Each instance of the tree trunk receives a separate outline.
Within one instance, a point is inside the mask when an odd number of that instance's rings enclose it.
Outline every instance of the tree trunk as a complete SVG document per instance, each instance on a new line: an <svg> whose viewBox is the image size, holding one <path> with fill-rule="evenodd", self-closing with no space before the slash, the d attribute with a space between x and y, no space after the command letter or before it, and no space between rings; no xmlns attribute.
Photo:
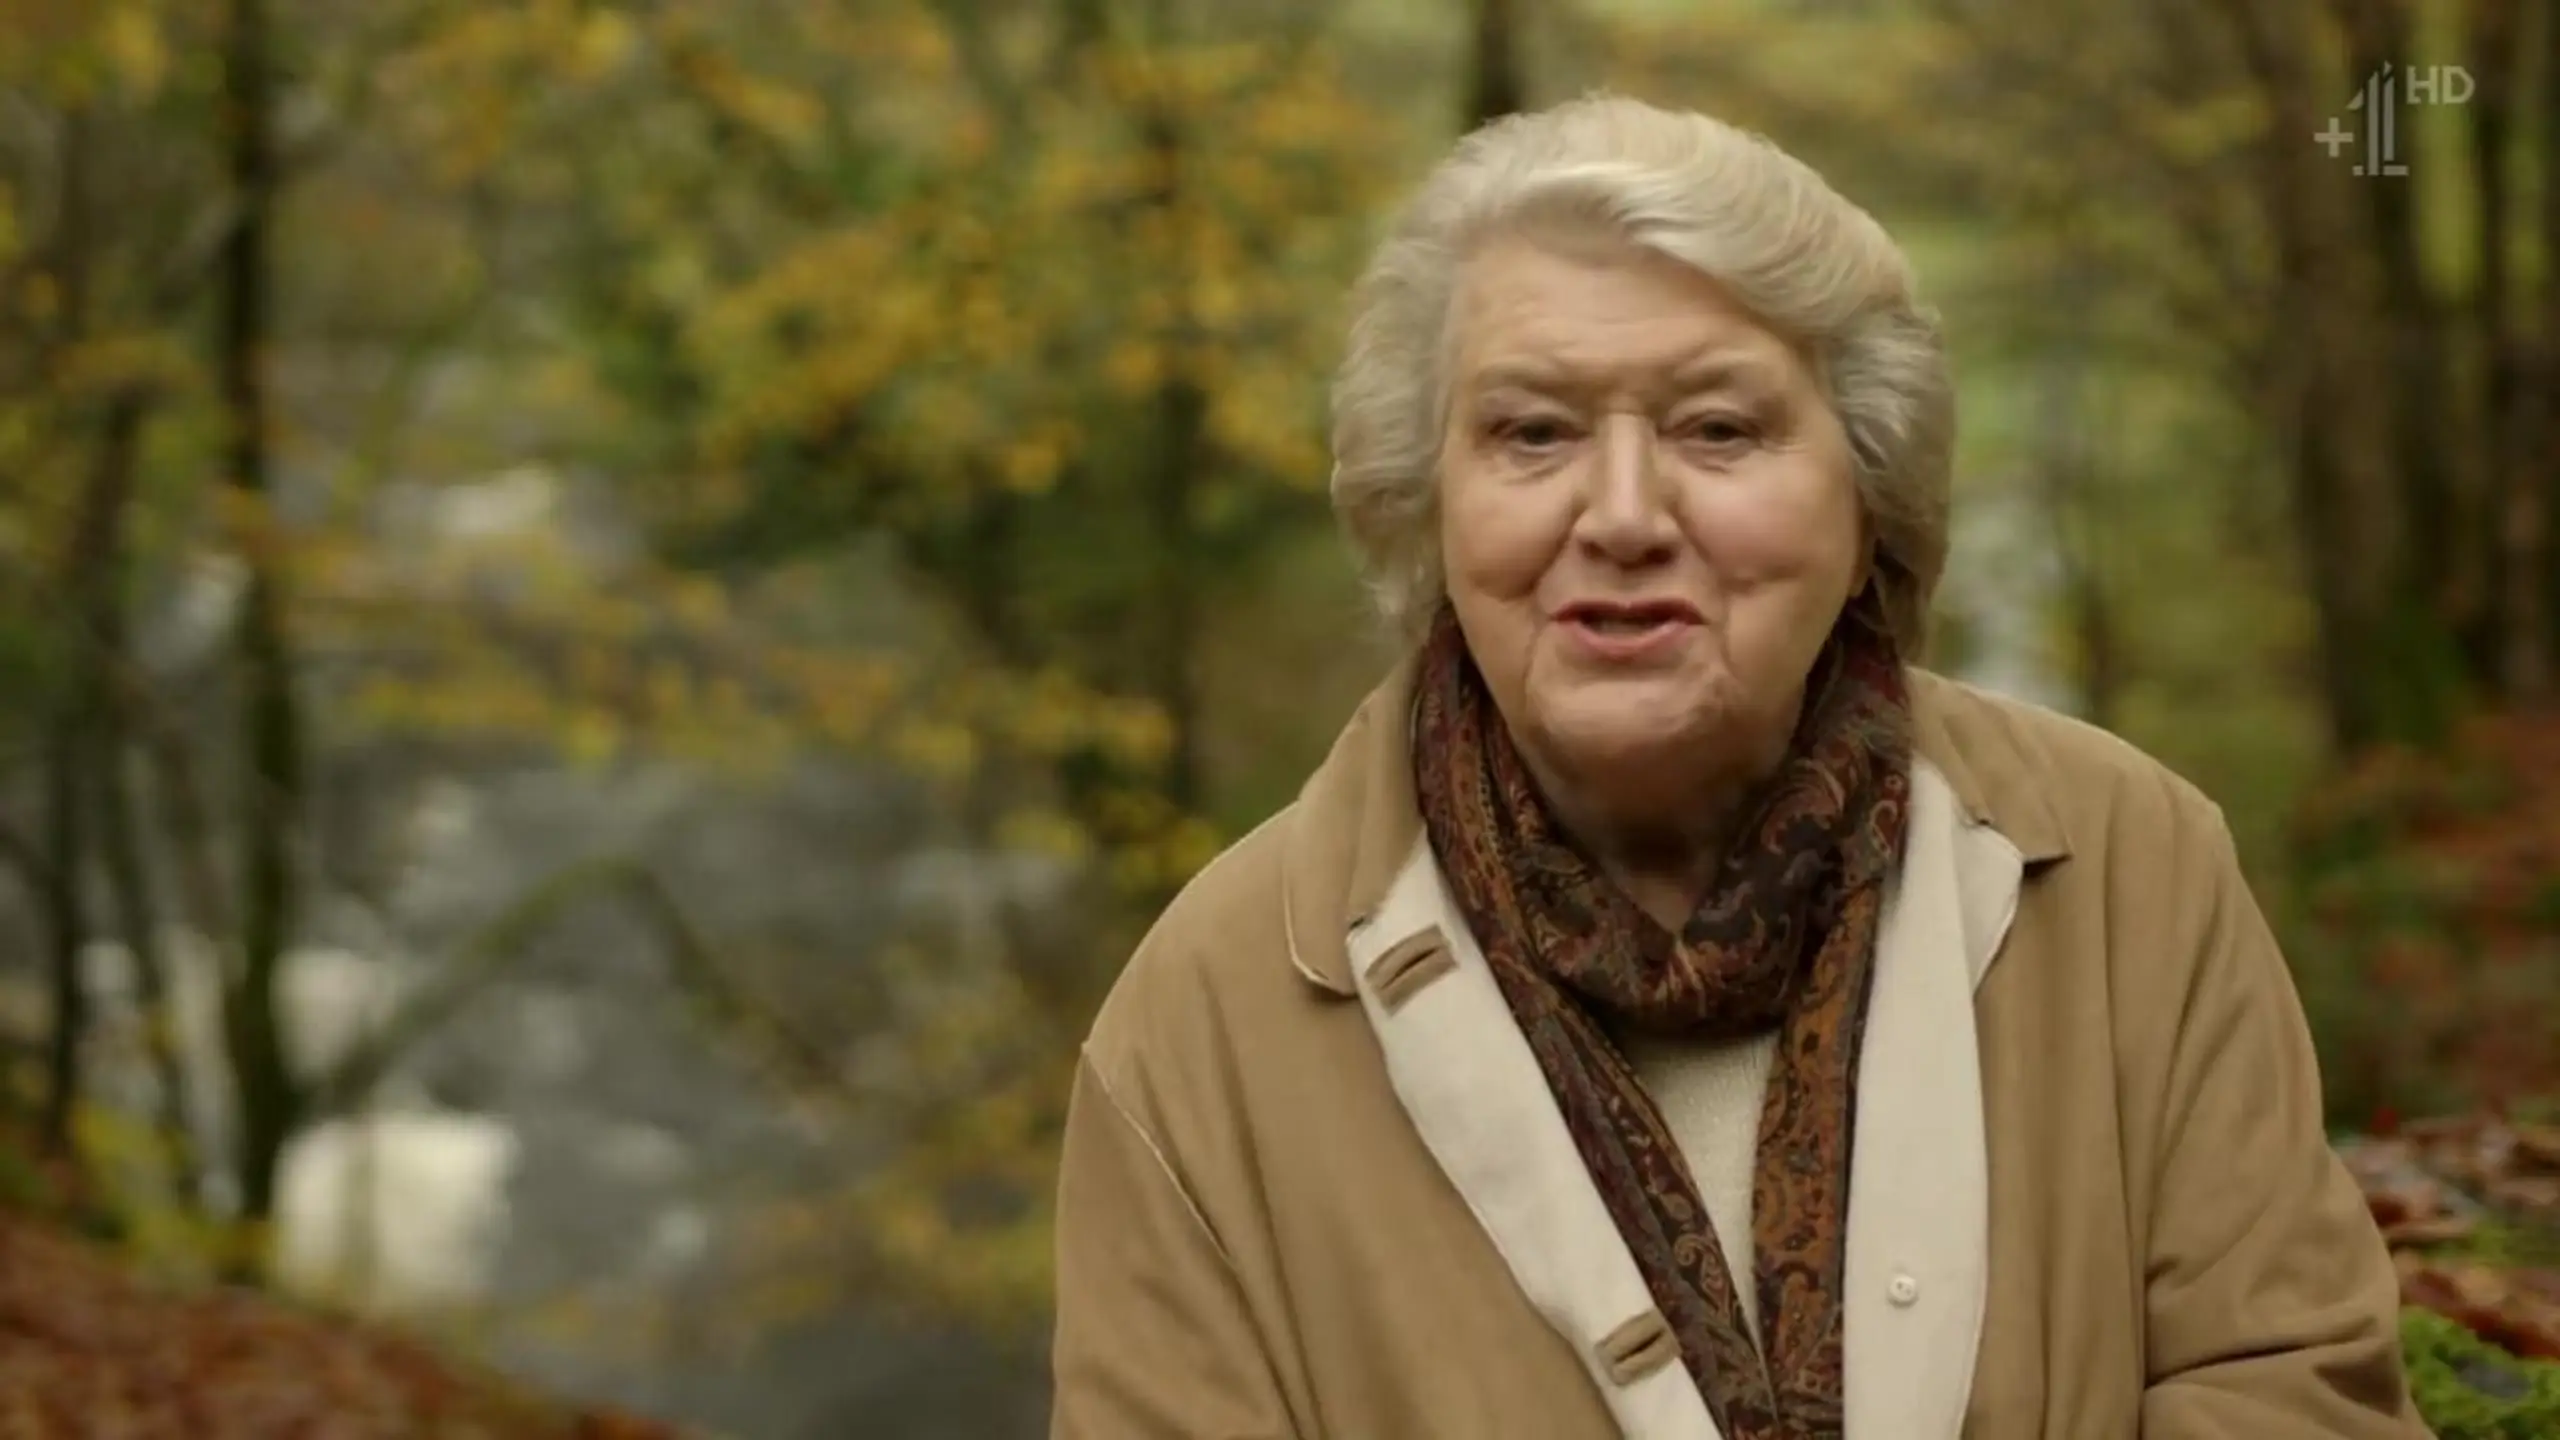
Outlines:
<svg viewBox="0 0 2560 1440"><path fill-rule="evenodd" d="M149 402L129 389L111 398L103 424L90 506L98 517L97 551L78 577L83 596L75 611L87 633L95 724L88 764L93 780L99 851L118 916L118 926L135 972L145 1051L154 1073L164 1140L181 1195L193 1196L196 1178L184 1072L176 1049L158 907L134 819L135 800L128 780L130 715L143 698L127 654L124 595L126 519L130 514Z"/></svg>
<svg viewBox="0 0 2560 1440"><path fill-rule="evenodd" d="M2509 521L2526 532L2513 560L2524 573L2507 581L2511 593L2531 585L2536 574L2543 578L2538 610L2544 641L2543 701L2549 702L2553 675L2560 670L2560 575L2560 7L2539 6L2542 31L2540 160L2542 209L2539 233L2542 257L2542 320L2538 351L2527 344L2524 376L2517 399L2518 463L2510 483L2520 491L2538 486L2538 500L2519 505ZM2539 517L2538 535L2530 522Z"/></svg>
<svg viewBox="0 0 2560 1440"><path fill-rule="evenodd" d="M1187 353L1195 339L1188 314L1177 320L1156 402L1156 440L1146 484L1154 583L1147 602L1153 613L1150 695L1164 713L1172 736L1162 775L1162 793L1181 815L1196 813L1204 797L1200 751L1196 653L1200 605L1194 499L1207 463L1207 398L1191 371ZM1157 202L1169 217L1178 218L1187 154L1179 119L1159 110L1144 120L1145 142L1162 187Z"/></svg>
<svg viewBox="0 0 2560 1440"><path fill-rule="evenodd" d="M186 1074L177 1043L177 1018L157 900L134 821L137 801L128 777L130 754L122 742L122 729L111 718L94 763L98 779L97 812L100 818L100 850L135 974L145 1053L154 1075L161 1129L176 1192L190 1201L199 1196L201 1176L194 1147Z"/></svg>
<svg viewBox="0 0 2560 1440"><path fill-rule="evenodd" d="M2462 421L2452 368L2455 354L2443 305L2426 279L2414 181L2407 175L2375 174L2369 169L2359 189L2368 211L2379 275L2377 297L2383 313L2376 334L2388 359L2378 367L2389 399L2390 453L2396 471L2391 529L2400 537L2392 607L2399 616L2417 619L2408 643L2443 646L2452 642L2452 629L2476 622L2476 607L2467 614L2457 585L2459 533L2453 498L2465 488L2457 475L2478 472L2477 458L2485 448ZM2414 53L2407 17L2394 0L2350 0L2343 6L2351 83L2390 70L2397 95L2405 95ZM2386 97L2384 119L2396 137L2398 163L2407 165L2414 108ZM2370 154L2369 167L2383 158Z"/></svg>
<svg viewBox="0 0 2560 1440"><path fill-rule="evenodd" d="M2072 665L2082 718L2107 729L2118 719L2124 676L2122 636L2108 582L2111 569L2102 550L2111 530L2091 436L2102 431L2090 406L2090 381L2083 354L2068 352L2051 357L2042 372L2034 453L2035 497L2061 568L2061 601L2074 642ZM2057 293L2071 293L2079 287L2066 277Z"/></svg>
<svg viewBox="0 0 2560 1440"><path fill-rule="evenodd" d="M2333 83L2296 30L2305 16L2270 5L2249 5L2231 14L2244 62L2269 107L2256 186L2276 248L2276 307L2267 330L2279 338L2270 401L2289 462L2296 545L2318 615L2322 700L2337 748L2351 752L2382 740L2433 740L2450 722L2464 672L2440 617L2440 597L2414 592L2414 579L2436 563L2412 557L2412 507L2440 507L2443 498L2406 485L2404 442L2441 436L2442 414L2415 425L2404 412L2404 346L2430 330L2413 305L2426 305L2423 280L2408 268L2415 236L2395 209L2359 191L2410 183L2405 178L2354 174L2345 160L2304 141L2336 107Z"/></svg>
<svg viewBox="0 0 2560 1440"><path fill-rule="evenodd" d="M29 950L46 955L48 977L61 973L52 948L65 923L54 907L58 899L53 884L53 867L38 842L10 826L5 816L0 816L0 864L17 875L40 941ZM0 1063L7 1063L30 1054L51 1064L51 1043L21 1043L15 1036L0 1041ZM40 1113L27 1110L13 1089L0 1088L0 1104L15 1118L41 1119Z"/></svg>
<svg viewBox="0 0 2560 1440"><path fill-rule="evenodd" d="M2297 140L2319 130L2318 76L2309 72L2297 39L2270 9L2252 6L2231 15L2243 64L2264 97L2270 118L2256 183L2276 252L2276 302L2269 331L2295 340L2273 351L2268 399L2290 484L2297 547L2316 615L2323 705L2333 742L2341 751L2361 748L2394 729L2383 690L2395 680L2384 661L2385 587L2394 573L2386 526L2375 512L2388 493L2373 470L2384 443L2358 370L2360 349L2373 343L2360 322L2366 288L2352 263L2351 207L2341 203L2329 156Z"/></svg>
<svg viewBox="0 0 2560 1440"><path fill-rule="evenodd" d="M145 1048L159 1093L164 1137L179 1175L192 1178L192 1163L186 1122L183 1078L169 1028L166 977L157 913L132 816L123 715L133 702L136 688L126 669L124 604L125 534L135 488L149 400L137 390L123 389L109 398L100 422L94 469L83 493L66 580L78 658L67 721L78 729L57 741L64 760L56 782L65 785L75 812L95 817L95 841L141 1000ZM77 847L88 822L75 819L70 842ZM70 1012L86 1017L85 1003Z"/></svg>
<svg viewBox="0 0 2560 1440"><path fill-rule="evenodd" d="M89 931L81 880L88 853L82 790L97 698L96 637L85 627L81 604L112 519L99 512L100 489L85 485L58 573L59 592L75 615L64 651L63 677L47 747L51 758L45 785L45 841L51 864L44 877L51 1012L38 1142L49 1155L68 1156L74 1149L73 1125L82 1089L82 1058L91 1018L81 962ZM93 202L91 193L90 118L81 108L66 112L60 132L62 192L56 273L62 302L60 340L74 346L89 339ZM67 396L68 432L79 434L80 396Z"/></svg>
<svg viewBox="0 0 2560 1440"><path fill-rule="evenodd" d="M1181 813L1194 814L1205 801L1196 656L1202 597L1194 558L1199 543L1192 517L1192 504L1205 454L1207 398L1196 383L1184 376L1170 381L1159 395L1159 458L1152 499L1157 573L1154 603L1159 624L1154 692L1170 727L1171 743L1165 767L1164 794Z"/></svg>
<svg viewBox="0 0 2560 1440"><path fill-rule="evenodd" d="M2513 7L2492 4L2467 6L2468 32L2459 52L2470 58L2477 89L2465 107L2470 143L2469 165L2477 183L2478 281L2469 318L2470 339L2480 360L2477 415L2479 465L2457 500L2453 584L2465 657L2473 673L2498 675L2505 662L2500 638L2507 621L2501 537L2504 499L2517 460L2512 425L2519 374L2515 369L2514 271L2510 261L2515 195L2506 162L2515 138L2514 111L2523 70Z"/></svg>
<svg viewBox="0 0 2560 1440"><path fill-rule="evenodd" d="M69 686L53 736L47 785L45 846L50 856L43 907L50 918L48 965L51 1011L39 1139L46 1154L61 1157L73 1153L73 1120L80 1100L82 1048L89 1028L88 998L80 968L87 935L79 878L85 851L78 780L83 768L82 681L77 679Z"/></svg>
<svg viewBox="0 0 2560 1440"><path fill-rule="evenodd" d="M175 727L159 715L129 712L125 718L136 725L149 764L150 792L160 811L161 831L172 854L177 889L191 927L214 943L227 968L236 949L237 931L226 898L214 831L192 753Z"/></svg>
<svg viewBox="0 0 2560 1440"><path fill-rule="evenodd" d="M1516 0L1475 0L1471 70L1464 125L1469 130L1526 108L1526 88L1518 41L1518 13Z"/></svg>
<svg viewBox="0 0 2560 1440"><path fill-rule="evenodd" d="M237 965L225 987L225 1023L238 1097L242 1218L254 1226L272 1214L280 1153L297 1120L298 1095L285 1065L276 1006L277 972L297 926L298 891L290 847L303 805L302 734L294 698L288 625L274 523L265 351L268 343L270 244L277 178L272 132L271 59L265 0L227 0L223 110L225 153L237 215L220 266L217 372L227 424L226 482L238 492L249 529L242 548L249 575L239 633L243 759L240 804L242 875L241 931Z"/></svg>

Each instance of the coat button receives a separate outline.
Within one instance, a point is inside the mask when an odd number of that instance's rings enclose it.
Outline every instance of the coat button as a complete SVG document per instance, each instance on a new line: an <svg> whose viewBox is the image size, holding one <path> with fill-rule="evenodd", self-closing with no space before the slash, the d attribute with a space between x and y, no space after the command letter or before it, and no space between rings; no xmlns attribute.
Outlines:
<svg viewBox="0 0 2560 1440"><path fill-rule="evenodd" d="M1907 1273L1895 1274L1888 1284L1887 1295L1891 1304L1897 1307L1909 1307L1918 1300L1920 1287L1916 1279Z"/></svg>

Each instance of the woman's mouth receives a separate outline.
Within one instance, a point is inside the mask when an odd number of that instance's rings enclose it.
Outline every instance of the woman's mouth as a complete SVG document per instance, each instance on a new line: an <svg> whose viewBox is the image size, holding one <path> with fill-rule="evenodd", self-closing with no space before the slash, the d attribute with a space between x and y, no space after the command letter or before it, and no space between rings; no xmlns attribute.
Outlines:
<svg viewBox="0 0 2560 1440"><path fill-rule="evenodd" d="M1653 601L1645 602L1580 602L1559 610L1557 620L1584 653L1596 660L1624 663L1655 658L1677 646L1703 619L1694 607L1680 601Z"/></svg>

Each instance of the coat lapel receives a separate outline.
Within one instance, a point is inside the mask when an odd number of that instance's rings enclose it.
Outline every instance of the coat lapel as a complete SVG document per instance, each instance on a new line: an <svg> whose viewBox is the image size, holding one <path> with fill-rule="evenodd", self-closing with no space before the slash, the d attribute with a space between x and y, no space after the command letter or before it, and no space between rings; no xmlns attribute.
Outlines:
<svg viewBox="0 0 2560 1440"><path fill-rule="evenodd" d="M2013 913L2024 867L2017 847L1963 810L1944 776L1924 759L1916 762L1905 863L1879 929L1876 985L1864 1031L1846 1265L1846 1430L1851 1440L1957 1436L1967 1404L1987 1287L1987 1164L1972 994L1999 949ZM1538 1064L1445 887L1426 840L1415 839L1380 904L1350 931L1344 951L1396 1091L1426 1146L1479 1221L1526 1296L1575 1350L1629 1440L1718 1440L1717 1431L1573 1142Z"/></svg>
<svg viewBox="0 0 2560 1440"><path fill-rule="evenodd" d="M1972 993L2006 934L2022 873L2018 852L1996 833L1965 819L1945 778L1923 760L1915 764L1903 870L1879 932L1876 978L1862 1042L1845 1277L1845 1429L1848 1437L1955 1437L1967 1406L1987 1289L1989 1180Z"/></svg>
<svg viewBox="0 0 2560 1440"><path fill-rule="evenodd" d="M1718 1433L1638 1270L1584 1166L1540 1069L1473 937L1448 899L1427 843L1417 843L1373 916L1352 933L1346 946L1364 1010L1376 1029L1392 1081L1421 1138L1481 1224L1530 1301L1572 1346L1628 1440L1718 1440Z"/></svg>

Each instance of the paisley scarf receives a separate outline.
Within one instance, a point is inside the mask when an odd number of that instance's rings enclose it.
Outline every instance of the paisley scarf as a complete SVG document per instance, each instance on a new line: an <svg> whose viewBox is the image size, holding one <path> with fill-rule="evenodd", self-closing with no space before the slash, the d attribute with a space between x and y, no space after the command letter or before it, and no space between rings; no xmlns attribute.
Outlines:
<svg viewBox="0 0 2560 1440"><path fill-rule="evenodd" d="M1576 1146L1727 1440L1838 1438L1843 1428L1843 1273L1859 1045L1871 984L1880 911L1906 832L1911 747L1908 690L1891 632L1870 589L1850 604L1813 670L1790 751L1752 799L1703 903L1675 933L1644 912L1563 832L1538 793L1446 606L1424 648L1412 756L1424 825L1457 901L1553 1091ZM1776 1031L1777 1048L1758 1132L1753 1197L1757 1340L1701 1197L1663 1116L1611 1036L1613 1026L1717 1041Z"/></svg>

